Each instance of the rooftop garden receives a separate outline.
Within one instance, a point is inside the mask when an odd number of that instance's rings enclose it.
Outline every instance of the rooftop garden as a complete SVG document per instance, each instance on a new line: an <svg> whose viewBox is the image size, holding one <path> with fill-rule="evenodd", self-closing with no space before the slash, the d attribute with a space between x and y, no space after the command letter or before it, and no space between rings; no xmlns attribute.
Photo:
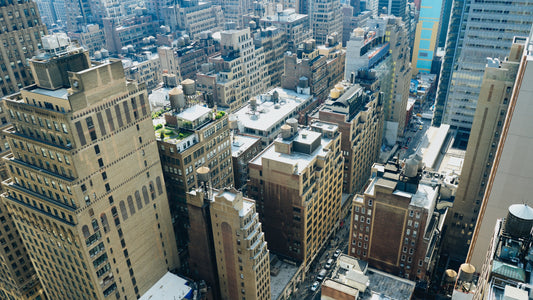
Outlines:
<svg viewBox="0 0 533 300"><path fill-rule="evenodd" d="M216 114L215 118L218 120L219 119L223 117L226 113L223 111L218 111Z"/></svg>
<svg viewBox="0 0 533 300"><path fill-rule="evenodd" d="M184 130L180 130L174 127L169 125L158 124L154 126L156 137L164 141L170 140L171 139L175 139L180 140L185 138L193 134L189 131Z"/></svg>
<svg viewBox="0 0 533 300"><path fill-rule="evenodd" d="M151 115L152 119L156 119L158 118L166 112L170 111L171 109L171 107L169 106L167 107L166 107L157 111L153 111Z"/></svg>

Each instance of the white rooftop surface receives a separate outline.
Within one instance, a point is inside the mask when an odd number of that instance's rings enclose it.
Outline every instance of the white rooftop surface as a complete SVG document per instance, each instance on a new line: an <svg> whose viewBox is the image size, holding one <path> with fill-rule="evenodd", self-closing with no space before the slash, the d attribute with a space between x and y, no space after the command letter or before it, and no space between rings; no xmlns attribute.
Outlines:
<svg viewBox="0 0 533 300"><path fill-rule="evenodd" d="M243 207L239 212L239 216L242 217L247 215L251 210L255 203L255 202L244 199L243 200Z"/></svg>
<svg viewBox="0 0 533 300"><path fill-rule="evenodd" d="M189 121L194 121L208 113L212 111L210 108L198 105L194 105L184 110L175 116L179 118Z"/></svg>
<svg viewBox="0 0 533 300"><path fill-rule="evenodd" d="M160 87L162 88L155 89L149 94L148 98L150 103L152 107L156 106L157 107L161 107L165 105L170 103L169 96L169 92L174 88Z"/></svg>
<svg viewBox="0 0 533 300"><path fill-rule="evenodd" d="M248 149L256 142L261 139L254 137L246 136L242 135L235 134L233 135L232 150L232 156L237 158L240 154Z"/></svg>
<svg viewBox="0 0 533 300"><path fill-rule="evenodd" d="M259 118L255 119L255 120L251 118L251 108L249 104L237 111L233 114L242 124L245 127L250 129L264 131L269 129L275 125L280 119L287 119L298 106L313 96L303 94L299 94L293 91L284 89L278 87L268 92L270 95L273 91L277 91L279 95L279 102L280 108L276 110L274 102L268 101L257 101L258 106L257 110L259 112Z"/></svg>
<svg viewBox="0 0 533 300"><path fill-rule="evenodd" d="M453 173L459 175L461 172L464 161L466 151L460 149L450 148L445 154L442 158L439 167L438 172L440 173L449 174Z"/></svg>
<svg viewBox="0 0 533 300"><path fill-rule="evenodd" d="M29 92L57 98L68 100L68 91L66 88L62 88L55 90L50 90L39 88L34 88L36 89L29 90Z"/></svg>
<svg viewBox="0 0 533 300"><path fill-rule="evenodd" d="M433 169L445 140L450 127L451 126L447 124L443 124L439 127L431 127L427 130L420 143L419 148L423 158L422 160L426 168Z"/></svg>
<svg viewBox="0 0 533 300"><path fill-rule="evenodd" d="M323 138L321 140L321 145L316 148L314 152L310 155L304 153L294 152L287 154L276 152L274 142L265 149L263 153L256 157L251 162L257 165L262 165L262 160L263 158L287 164L292 165L298 165L298 174L302 173L313 159L318 156L323 156L327 153L324 149L329 143L331 139ZM306 139L313 140L311 134L321 134L319 133L313 132L306 130L301 130L299 133L300 137L303 132L311 136Z"/></svg>
<svg viewBox="0 0 533 300"><path fill-rule="evenodd" d="M429 209L432 205L432 203L436 200L437 196L437 188L432 188L434 187L424 184L420 183L418 186L417 192L415 193L411 199L410 205L412 205L418 207L422 207L426 209Z"/></svg>
<svg viewBox="0 0 533 300"><path fill-rule="evenodd" d="M188 281L180 277L169 272L168 272L157 282L144 294L140 298L140 300L166 300L170 299L177 300L185 299L185 298L191 290L191 287L186 285L187 282Z"/></svg>
<svg viewBox="0 0 533 300"><path fill-rule="evenodd" d="M298 270L298 266L295 266L282 261L278 261L275 266L279 268L279 273L275 276L270 275L271 291L271 299L278 299L281 294L287 285L291 280L294 276Z"/></svg>

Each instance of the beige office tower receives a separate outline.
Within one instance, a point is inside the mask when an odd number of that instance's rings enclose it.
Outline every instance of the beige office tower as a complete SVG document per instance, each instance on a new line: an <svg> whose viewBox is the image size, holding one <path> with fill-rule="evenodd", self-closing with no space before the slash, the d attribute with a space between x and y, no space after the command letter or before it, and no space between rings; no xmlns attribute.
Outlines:
<svg viewBox="0 0 533 300"><path fill-rule="evenodd" d="M243 197L241 193L234 189L215 192L211 208L211 225L213 234L221 293L223 299L262 299L266 300L271 298L270 287L270 264L269 254L254 201Z"/></svg>
<svg viewBox="0 0 533 300"><path fill-rule="evenodd" d="M491 170L510 99L520 60L525 44L525 38L516 38L511 48L511 54L507 60L502 62L496 59L489 59L487 65L482 83L474 120L455 199L453 206L447 215L446 224L447 228L442 247L444 251L460 261L464 260L466 257L485 191L486 186Z"/></svg>
<svg viewBox="0 0 533 300"><path fill-rule="evenodd" d="M6 192L3 199L22 237L23 242L49 299L134 299L140 297L169 270L175 269L178 265L177 252L172 230L168 205L145 86L126 81L121 62L112 60L102 64L92 63L83 49L73 47L57 37L46 37L45 52L29 61L37 83L4 98L13 127L7 131L13 153L4 157L11 178L3 182Z"/></svg>
<svg viewBox="0 0 533 300"><path fill-rule="evenodd" d="M26 68L26 60L32 57L39 48L41 43L41 37L47 32L46 27L42 22L39 13L37 5L34 1L26 0L8 0L4 1L0 1L0 13L2 29L0 32L0 38L2 45L0 52L0 96L8 95L17 91L24 86L31 84L33 80L28 68Z"/></svg>
<svg viewBox="0 0 533 300"><path fill-rule="evenodd" d="M295 121L281 127L281 136L249 163L249 196L257 201L257 207L269 245L270 250L303 263L307 268L339 224L343 181L343 158L341 154L341 135L336 124L321 122L313 123L312 130L300 129Z"/></svg>
<svg viewBox="0 0 533 300"><path fill-rule="evenodd" d="M11 218L7 209L4 204L0 202L0 223L1 227L0 244L0 257L4 258L0 260L0 299L10 299L21 300L25 299L40 300L44 300L43 290L40 284L39 279L32 265L28 254L24 246L17 228Z"/></svg>
<svg viewBox="0 0 533 300"><path fill-rule="evenodd" d="M533 65L533 45L531 35L528 41L524 41L524 50L521 54L520 64L513 89L512 95L509 99L509 108L502 129L495 134L501 134L501 138L494 155L494 163L486 183L487 187L478 218L466 262L472 263L478 270L483 263L490 240L494 232L494 226L498 218L506 214L507 207L517 202L523 202L530 204L531 197L530 192L533 185L533 178L530 174L533 170L533 160L529 159L533 145L533 132L531 128L531 117L533 113L531 102L533 95Z"/></svg>

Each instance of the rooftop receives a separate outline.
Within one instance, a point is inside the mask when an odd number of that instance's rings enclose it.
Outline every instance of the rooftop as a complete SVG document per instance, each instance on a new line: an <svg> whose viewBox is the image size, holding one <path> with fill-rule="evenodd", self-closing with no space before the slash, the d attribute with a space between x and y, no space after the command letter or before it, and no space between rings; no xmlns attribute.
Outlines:
<svg viewBox="0 0 533 300"><path fill-rule="evenodd" d="M312 101L313 97L311 95L299 94L293 91L276 87L267 93L257 96L257 106L254 112L250 103L232 114L239 123L239 128L242 127L253 130L264 131L270 131L278 122L283 121L291 117L293 112L297 111L299 107L308 105ZM274 92L278 93L279 100L275 104L273 101L273 96Z"/></svg>
<svg viewBox="0 0 533 300"><path fill-rule="evenodd" d="M179 118L188 121L193 122L204 116L208 114L213 110L210 108L198 105L194 105L194 106L189 107L178 113L175 115Z"/></svg>
<svg viewBox="0 0 533 300"><path fill-rule="evenodd" d="M422 161L427 168L433 169L441 152L441 150L445 144L446 139L449 131L450 125L443 124L439 127L431 127L426 131L419 144L419 148L423 157Z"/></svg>
<svg viewBox="0 0 533 300"><path fill-rule="evenodd" d="M370 281L369 289L372 294L370 297L363 297L363 299L399 299L411 299L414 292L415 286L415 282L408 280L395 276L373 269L369 268L367 275Z"/></svg>
<svg viewBox="0 0 533 300"><path fill-rule="evenodd" d="M350 288L358 290L360 298L364 300L375 299L401 300L406 299L411 299L415 286L415 282L391 275L368 267L367 262L358 259L344 254L339 257L336 268L333 272L331 280L338 284L329 286L333 288L338 288L342 291L352 292Z"/></svg>
<svg viewBox="0 0 533 300"><path fill-rule="evenodd" d="M258 139L260 138L237 134L233 134L232 151L232 155L233 157L237 157L241 154L246 151L254 144L261 139Z"/></svg>
<svg viewBox="0 0 533 300"><path fill-rule="evenodd" d="M270 253L270 258L271 264L270 269L271 299L275 300L279 298L285 288L291 281L295 275L298 271L299 267L295 264L289 263L282 260L279 260L275 254Z"/></svg>
<svg viewBox="0 0 533 300"><path fill-rule="evenodd" d="M66 88L60 88L55 90L51 90L39 88L35 88L27 91L38 94L66 100L68 99L68 89Z"/></svg>
<svg viewBox="0 0 533 300"><path fill-rule="evenodd" d="M162 300L173 299L177 300L186 299L192 299L192 289L188 285L188 281L180 277L169 272L168 272L158 281L144 294L140 298L140 300Z"/></svg>
<svg viewBox="0 0 533 300"><path fill-rule="evenodd" d="M291 165L293 166L295 174L301 174L309 165L313 160L320 156L322 157L326 156L327 152L329 151L328 146L331 140L322 136L320 145L309 155L304 153L297 152L293 152L290 154L281 153L276 151L274 143L268 146L260 155L256 156L254 160L250 162L257 165L262 165L263 159L267 159L279 163ZM298 136L294 138L297 141L314 141L318 135L320 138L320 133L310 131L310 130L303 129L299 131ZM284 142L280 137L276 141ZM306 134L308 135L305 139L302 135Z"/></svg>

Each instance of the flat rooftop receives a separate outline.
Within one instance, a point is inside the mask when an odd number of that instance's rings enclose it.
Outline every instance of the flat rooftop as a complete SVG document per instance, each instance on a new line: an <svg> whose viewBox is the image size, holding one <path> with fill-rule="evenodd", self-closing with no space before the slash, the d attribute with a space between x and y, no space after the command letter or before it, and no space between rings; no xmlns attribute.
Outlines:
<svg viewBox="0 0 533 300"><path fill-rule="evenodd" d="M237 157L241 154L247 150L255 143L261 139L254 137L241 135L237 134L233 134L232 151L232 155L233 157Z"/></svg>
<svg viewBox="0 0 533 300"><path fill-rule="evenodd" d="M248 104L232 114L240 122L239 127L241 125L248 129L262 131L269 131L282 120L287 120L297 108L303 105L306 105L312 101L312 95L300 94L293 91L277 87L264 94L260 95L256 97L257 101L257 107L255 112L252 112L251 104ZM271 97L274 91L278 91L279 99L277 103L271 102Z"/></svg>
<svg viewBox="0 0 533 300"><path fill-rule="evenodd" d="M213 110L210 108L198 105L194 105L185 109L181 112L175 115L177 117L184 120L192 122L204 116Z"/></svg>
<svg viewBox="0 0 533 300"><path fill-rule="evenodd" d="M66 88L60 88L55 90L51 90L40 88L34 88L36 89L25 90L25 91L38 94L66 100L68 99L68 89Z"/></svg>
<svg viewBox="0 0 533 300"><path fill-rule="evenodd" d="M188 281L174 274L168 272L158 281L144 294L140 298L140 300L163 300L174 299L178 300L185 299L192 299L192 289L187 285Z"/></svg>
<svg viewBox="0 0 533 300"><path fill-rule="evenodd" d="M270 284L271 282L271 299L275 300L279 298L286 286L290 283L294 276L298 272L299 266L287 263L281 260L277 260L277 262L273 265L271 265ZM271 258L276 255L270 254Z"/></svg>
<svg viewBox="0 0 533 300"><path fill-rule="evenodd" d="M428 209L436 202L438 195L437 188L426 184L420 183L416 192L411 199L410 205L418 207L422 207Z"/></svg>
<svg viewBox="0 0 533 300"><path fill-rule="evenodd" d="M446 138L451 125L443 124L439 127L435 127L431 126L426 132L422 138L419 147L423 158L422 160L426 167L427 168L432 169L434 168L442 148L445 144Z"/></svg>
<svg viewBox="0 0 533 300"><path fill-rule="evenodd" d="M321 139L321 143L310 155L308 154L297 152L293 152L290 154L276 152L275 147L275 143L270 144L262 153L254 158L251 162L256 165L262 165L263 158L281 163L292 165L297 167L298 174L302 173L316 157L321 156L325 156L329 150L327 147L332 139L330 139L323 137ZM309 134L308 139L313 140L314 135L321 133L314 132L304 129L298 133L299 136L303 134ZM298 137L296 138L303 139L302 137Z"/></svg>
<svg viewBox="0 0 533 300"><path fill-rule="evenodd" d="M399 299L411 299L415 288L415 282L408 280L382 272L375 269L369 268L366 274L369 278L370 282L369 288L372 294L369 298L369 296L363 297L363 299Z"/></svg>

